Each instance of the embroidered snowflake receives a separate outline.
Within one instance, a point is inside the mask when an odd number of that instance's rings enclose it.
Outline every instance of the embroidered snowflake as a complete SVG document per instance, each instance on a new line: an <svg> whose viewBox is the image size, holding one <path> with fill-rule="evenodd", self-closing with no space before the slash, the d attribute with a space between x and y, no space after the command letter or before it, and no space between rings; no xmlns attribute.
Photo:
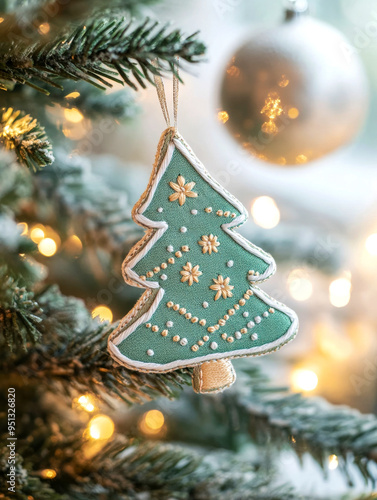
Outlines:
<svg viewBox="0 0 377 500"><path fill-rule="evenodd" d="M193 198L198 196L198 194L192 190L196 183L194 182L190 182L186 183L184 176L179 175L177 178L177 183L169 182L170 186L175 192L169 196L169 201L173 202L174 201L178 200L181 207L186 201L186 197L191 197Z"/></svg>
<svg viewBox="0 0 377 500"><path fill-rule="evenodd" d="M186 265L182 266L184 270L180 271L181 276L182 274L181 282L185 282L188 281L189 286L192 286L194 282L198 283L198 279L202 274L202 273L199 269L199 265L197 265L193 267L191 263L187 261Z"/></svg>
<svg viewBox="0 0 377 500"><path fill-rule="evenodd" d="M202 245L202 252L205 253L211 254L213 250L213 252L217 253L218 251L217 247L221 244L217 241L217 237L212 234L209 235L204 235L201 237L201 241L198 242L201 247Z"/></svg>
<svg viewBox="0 0 377 500"><path fill-rule="evenodd" d="M217 300L222 296L224 299L232 296L233 295L231 291L234 287L235 286L229 285L230 278L228 277L224 279L224 277L220 275L219 274L217 279L213 278L214 284L210 286L210 289L217 291L214 300Z"/></svg>

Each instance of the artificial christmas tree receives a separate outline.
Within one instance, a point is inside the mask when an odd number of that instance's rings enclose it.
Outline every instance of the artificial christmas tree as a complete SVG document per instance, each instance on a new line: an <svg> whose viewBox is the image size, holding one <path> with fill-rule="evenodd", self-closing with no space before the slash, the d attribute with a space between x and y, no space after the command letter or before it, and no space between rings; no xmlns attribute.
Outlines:
<svg viewBox="0 0 377 500"><path fill-rule="evenodd" d="M147 229L146 234L132 249L124 262L123 269L124 278L129 284L147 289L110 338L108 348L115 359L130 368L143 371L164 372L194 365L193 384L195 391L205 393L216 392L230 386L236 378L229 358L264 354L278 349L296 335L299 322L295 313L260 290L256 284L267 279L275 270L275 263L271 256L247 241L235 230L246 221L246 211L242 204L212 178L173 126L162 134L149 184L133 211L134 220Z"/></svg>

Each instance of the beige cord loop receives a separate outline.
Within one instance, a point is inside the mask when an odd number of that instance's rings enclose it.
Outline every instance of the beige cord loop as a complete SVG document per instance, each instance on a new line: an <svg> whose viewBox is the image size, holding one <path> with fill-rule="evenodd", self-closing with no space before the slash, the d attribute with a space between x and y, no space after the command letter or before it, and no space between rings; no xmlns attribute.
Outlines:
<svg viewBox="0 0 377 500"><path fill-rule="evenodd" d="M168 109L165 90L163 81L161 76L157 75L154 75L154 80L156 87L158 97L162 111L167 127L171 127L169 111ZM174 127L177 131L178 117L178 92L179 88L178 69L178 59L177 57L176 71L177 77L174 73L173 78L173 103L174 123ZM159 67L156 59L151 62L155 67Z"/></svg>

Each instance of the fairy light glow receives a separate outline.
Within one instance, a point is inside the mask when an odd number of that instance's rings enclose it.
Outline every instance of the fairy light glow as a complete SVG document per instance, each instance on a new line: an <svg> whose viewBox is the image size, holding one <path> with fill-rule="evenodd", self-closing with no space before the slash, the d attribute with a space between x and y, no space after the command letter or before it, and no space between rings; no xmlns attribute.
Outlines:
<svg viewBox="0 0 377 500"><path fill-rule="evenodd" d="M329 456L328 461L328 466L329 470L334 470L338 467L339 463L338 457L335 455L333 454Z"/></svg>
<svg viewBox="0 0 377 500"><path fill-rule="evenodd" d="M111 310L111 309L104 305L99 305L92 310L92 316L93 318L98 317L102 323L106 321L111 322L113 318L113 314Z"/></svg>
<svg viewBox="0 0 377 500"><path fill-rule="evenodd" d="M318 377L316 373L312 370L306 369L296 369L292 372L291 381L292 385L292 389L297 392L303 391L308 392L313 391L317 387L318 383Z"/></svg>
<svg viewBox="0 0 377 500"><path fill-rule="evenodd" d="M76 91L70 93L65 96L66 99L74 99L80 96L80 93Z"/></svg>
<svg viewBox="0 0 377 500"><path fill-rule="evenodd" d="M217 116L219 121L223 122L221 123L226 123L229 119L229 114L225 111L220 111Z"/></svg>
<svg viewBox="0 0 377 500"><path fill-rule="evenodd" d="M365 242L365 247L369 254L373 256L377 256L377 233L374 233L367 237L366 241Z"/></svg>
<svg viewBox="0 0 377 500"><path fill-rule="evenodd" d="M289 109L287 114L290 119L296 119L299 115L299 110L297 108L293 107Z"/></svg>
<svg viewBox="0 0 377 500"><path fill-rule="evenodd" d="M305 269L295 269L290 272L287 280L287 284L290 295L297 301L303 301L307 300L312 296L313 290L313 286L308 274Z"/></svg>
<svg viewBox="0 0 377 500"><path fill-rule="evenodd" d="M339 278L332 281L329 287L329 299L331 304L335 307L339 308L344 307L349 303L351 295L351 288L352 288L350 279L346 278Z"/></svg>
<svg viewBox="0 0 377 500"><path fill-rule="evenodd" d="M281 100L279 96L276 92L269 92L266 99L263 107L259 113L266 115L265 116L269 119L263 123L261 127L262 131L268 134L277 134L278 128L275 122L278 117L282 114L283 110L281 104Z"/></svg>
<svg viewBox="0 0 377 500"><path fill-rule="evenodd" d="M165 423L165 419L163 413L158 410L154 409L150 410L143 415L139 423L139 427L141 431L145 434L149 435L158 434L162 429Z"/></svg>
<svg viewBox="0 0 377 500"><path fill-rule="evenodd" d="M88 425L88 431L91 438L97 440L109 439L113 435L114 431L114 423L111 418L106 415L97 415L91 419Z"/></svg>
<svg viewBox="0 0 377 500"><path fill-rule="evenodd" d="M303 164L307 162L308 160L307 156L303 154L300 154L296 156L296 163L299 164Z"/></svg>
<svg viewBox="0 0 377 500"><path fill-rule="evenodd" d="M50 26L49 23L41 23L38 29L39 33L43 35L48 34L50 30Z"/></svg>
<svg viewBox="0 0 377 500"><path fill-rule="evenodd" d="M45 469L41 471L41 477L47 479L52 479L56 477L56 471L53 469Z"/></svg>
<svg viewBox="0 0 377 500"><path fill-rule="evenodd" d="M77 400L77 402L81 409L82 409L88 412L93 412L93 411L95 408L92 399L90 395L81 395Z"/></svg>
<svg viewBox="0 0 377 500"><path fill-rule="evenodd" d="M45 234L44 227L40 225L37 225L33 227L30 232L30 237L33 242L38 244L45 236Z"/></svg>
<svg viewBox="0 0 377 500"><path fill-rule="evenodd" d="M251 214L253 218L255 223L261 227L266 229L270 229L274 227L279 223L280 219L280 212L274 199L268 196L262 196L253 200L251 207Z"/></svg>
<svg viewBox="0 0 377 500"><path fill-rule="evenodd" d="M41 254L46 257L50 257L54 255L56 253L57 249L57 245L55 241L51 238L45 238L40 241L38 245L38 249Z"/></svg>
<svg viewBox="0 0 377 500"><path fill-rule="evenodd" d="M84 117L80 111L76 108L67 108L65 109L64 110L64 115L67 120L68 121L72 123L78 123L82 121Z"/></svg>

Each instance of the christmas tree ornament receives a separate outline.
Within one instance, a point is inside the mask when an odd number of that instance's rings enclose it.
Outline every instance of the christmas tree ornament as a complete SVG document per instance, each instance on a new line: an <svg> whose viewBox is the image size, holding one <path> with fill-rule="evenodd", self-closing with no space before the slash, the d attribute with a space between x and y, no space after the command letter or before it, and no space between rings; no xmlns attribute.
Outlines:
<svg viewBox="0 0 377 500"><path fill-rule="evenodd" d="M293 311L270 297L257 286L275 272L274 258L239 235L237 229L248 217L242 204L213 179L177 130L177 107L178 79L174 79L174 126L170 127L170 121L161 79L157 76L156 84L167 127L161 136L151 177L147 188L133 209L133 219L146 230L144 237L131 249L123 264L123 273L126 283L146 289L133 309L125 316L108 340L109 351L115 360L131 369L148 372L167 372L185 367L193 367L193 388L198 393L211 393L223 390L235 381L236 376L230 360L239 357L260 355L275 351L295 337L298 327L298 319Z"/></svg>
<svg viewBox="0 0 377 500"><path fill-rule="evenodd" d="M292 2L286 13L286 21L277 27L256 33L232 57L227 67L221 89L221 101L222 111L219 116L233 136L249 151L261 159L281 165L299 165L318 158L346 144L357 134L365 118L368 100L367 80L360 60L356 51L339 32L325 23L306 15L307 2L301 1Z"/></svg>

